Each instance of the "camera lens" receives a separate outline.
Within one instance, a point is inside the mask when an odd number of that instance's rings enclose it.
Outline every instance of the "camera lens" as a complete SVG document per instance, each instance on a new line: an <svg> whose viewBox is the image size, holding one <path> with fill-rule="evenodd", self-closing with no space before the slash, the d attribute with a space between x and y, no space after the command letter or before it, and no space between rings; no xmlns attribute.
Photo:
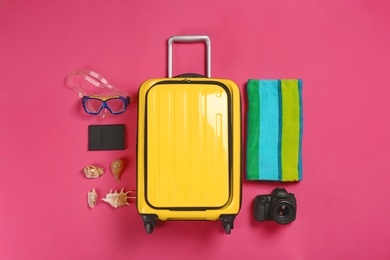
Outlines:
<svg viewBox="0 0 390 260"><path fill-rule="evenodd" d="M277 212L276 212L279 216L284 217L286 217L289 213L289 208L285 205L279 205L278 209L277 207Z"/></svg>
<svg viewBox="0 0 390 260"><path fill-rule="evenodd" d="M272 216L275 221L280 224L287 224L295 220L295 217L294 210L290 202L286 201L280 201L273 204L271 211Z"/></svg>

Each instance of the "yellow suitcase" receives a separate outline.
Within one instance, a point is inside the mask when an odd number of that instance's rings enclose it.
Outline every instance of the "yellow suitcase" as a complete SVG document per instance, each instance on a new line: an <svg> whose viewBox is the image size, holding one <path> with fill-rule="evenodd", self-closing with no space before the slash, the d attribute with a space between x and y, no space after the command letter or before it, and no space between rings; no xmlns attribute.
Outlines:
<svg viewBox="0 0 390 260"><path fill-rule="evenodd" d="M240 91L237 85L231 80L210 78L211 70L210 54L211 48L210 39L206 36L172 36L168 42L168 78L161 78L146 80L139 89L137 144L137 209L143 220L147 233L153 233L157 219L164 220L221 220L226 233L230 235L234 220L240 209L242 184L241 179L241 102ZM174 42L193 42L205 40L207 57L207 77L200 77L196 74L186 74L172 78L172 46Z"/></svg>

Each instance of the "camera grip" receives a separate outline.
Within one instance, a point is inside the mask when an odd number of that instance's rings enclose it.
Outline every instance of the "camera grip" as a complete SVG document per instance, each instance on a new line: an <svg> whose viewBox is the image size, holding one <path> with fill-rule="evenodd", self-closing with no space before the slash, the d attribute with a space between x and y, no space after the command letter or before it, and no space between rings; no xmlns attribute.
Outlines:
<svg viewBox="0 0 390 260"><path fill-rule="evenodd" d="M268 202L267 196L259 195L255 197L254 204L254 219L259 222L262 222L266 220L266 206L267 200Z"/></svg>

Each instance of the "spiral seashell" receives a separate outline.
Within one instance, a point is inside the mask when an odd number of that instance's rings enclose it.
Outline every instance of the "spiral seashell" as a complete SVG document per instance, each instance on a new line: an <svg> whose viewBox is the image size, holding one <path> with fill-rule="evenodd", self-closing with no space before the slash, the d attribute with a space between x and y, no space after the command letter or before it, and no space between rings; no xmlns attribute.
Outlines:
<svg viewBox="0 0 390 260"><path fill-rule="evenodd" d="M97 199L97 194L95 190L96 189L92 189L92 191L88 192L88 204L90 208L92 208L96 205Z"/></svg>
<svg viewBox="0 0 390 260"><path fill-rule="evenodd" d="M117 181L120 182L120 176L123 170L124 166L123 161L120 159L115 159L111 164L111 171Z"/></svg>
<svg viewBox="0 0 390 260"><path fill-rule="evenodd" d="M135 198L135 196L128 196L128 193L134 193L134 191L130 191L124 192L124 188L123 187L119 193L117 193L117 191L112 192L112 188L110 191L110 193L106 194L106 197L102 199L104 201L110 204L112 207L117 208L122 206L129 205L129 204L127 201L127 199L131 198Z"/></svg>
<svg viewBox="0 0 390 260"><path fill-rule="evenodd" d="M91 165L84 167L83 170L84 173L87 178L99 178L104 173L104 169L100 167Z"/></svg>

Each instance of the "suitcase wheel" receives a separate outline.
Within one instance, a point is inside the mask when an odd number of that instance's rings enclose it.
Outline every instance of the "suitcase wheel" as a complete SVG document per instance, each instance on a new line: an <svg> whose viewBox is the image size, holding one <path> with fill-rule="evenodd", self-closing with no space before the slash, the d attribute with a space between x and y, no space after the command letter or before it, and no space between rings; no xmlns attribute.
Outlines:
<svg viewBox="0 0 390 260"><path fill-rule="evenodd" d="M231 231L232 225L228 224L227 223L224 227L226 234L231 234Z"/></svg>
<svg viewBox="0 0 390 260"><path fill-rule="evenodd" d="M231 234L231 231L234 227L233 223L235 218L235 215L223 215L225 216L221 216L222 220L222 225L226 233L227 234Z"/></svg>
<svg viewBox="0 0 390 260"><path fill-rule="evenodd" d="M144 214L146 215L142 215L142 218L144 223L145 229L147 234L152 234L155 227L155 220L157 219L157 215L151 214Z"/></svg>
<svg viewBox="0 0 390 260"><path fill-rule="evenodd" d="M147 223L146 222L145 227L147 234L152 234L153 232L154 227L151 223Z"/></svg>

